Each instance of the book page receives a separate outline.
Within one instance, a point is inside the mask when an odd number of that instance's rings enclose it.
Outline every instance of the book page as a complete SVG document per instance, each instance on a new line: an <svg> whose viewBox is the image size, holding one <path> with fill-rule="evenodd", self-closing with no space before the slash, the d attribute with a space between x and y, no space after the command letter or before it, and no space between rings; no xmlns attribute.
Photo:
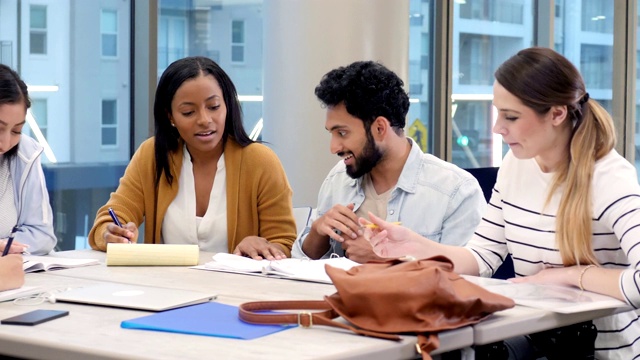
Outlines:
<svg viewBox="0 0 640 360"><path fill-rule="evenodd" d="M108 243L107 248L106 266L190 266L197 265L199 261L199 249L198 245L192 244L138 244Z"/></svg>
<svg viewBox="0 0 640 360"><path fill-rule="evenodd" d="M510 298L520 305L542 309L560 313L571 313L602 309L627 307L631 308L625 303L612 297L587 291L582 291L572 287L554 285L527 283L514 283L509 281L496 279L488 279L464 275L461 276L468 280L481 286L487 290Z"/></svg>
<svg viewBox="0 0 640 360"><path fill-rule="evenodd" d="M51 256L45 256L23 255L24 262L23 265L23 270L28 273L38 271L48 271L60 269L70 268L93 265L98 265L99 261L95 259L85 259L67 258Z"/></svg>
<svg viewBox="0 0 640 360"><path fill-rule="evenodd" d="M331 280L325 270L325 264L346 270L359 264L353 261L343 257L317 260L288 258L279 260L258 260L236 255L224 253L219 253L214 255L212 261L208 262L202 266L195 267L196 269L209 270L256 275L261 275L331 284Z"/></svg>

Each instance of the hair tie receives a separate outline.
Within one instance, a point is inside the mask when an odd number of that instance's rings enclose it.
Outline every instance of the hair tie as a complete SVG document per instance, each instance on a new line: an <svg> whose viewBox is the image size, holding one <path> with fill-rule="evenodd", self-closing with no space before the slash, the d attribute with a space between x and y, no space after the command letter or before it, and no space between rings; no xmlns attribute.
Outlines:
<svg viewBox="0 0 640 360"><path fill-rule="evenodd" d="M587 103L590 97L588 92L585 92L585 93L581 99L578 102L579 105L582 106L586 103Z"/></svg>

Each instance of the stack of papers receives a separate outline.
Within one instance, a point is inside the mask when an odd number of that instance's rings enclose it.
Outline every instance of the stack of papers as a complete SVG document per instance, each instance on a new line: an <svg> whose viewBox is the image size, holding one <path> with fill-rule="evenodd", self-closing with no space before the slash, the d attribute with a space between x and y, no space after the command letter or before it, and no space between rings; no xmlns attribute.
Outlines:
<svg viewBox="0 0 640 360"><path fill-rule="evenodd" d="M582 291L572 287L545 284L525 283L515 283L505 280L461 275L466 279L484 288L489 291L508 297L514 300L516 304L561 313L574 313L594 310L620 308L627 308L632 309L626 303L612 297L587 291Z"/></svg>
<svg viewBox="0 0 640 360"><path fill-rule="evenodd" d="M16 299L17 298L23 297L40 293L43 291L43 288L38 286L22 286L21 288L10 290L0 291L0 302L2 302Z"/></svg>
<svg viewBox="0 0 640 360"><path fill-rule="evenodd" d="M325 270L325 265L327 264L334 267L347 270L360 264L348 259L344 257L337 257L319 260L299 259L290 258L279 260L258 260L236 255L224 253L219 253L213 256L212 260L204 265L193 267L196 269L217 271L274 277L288 279L299 280L331 284L332 282Z"/></svg>

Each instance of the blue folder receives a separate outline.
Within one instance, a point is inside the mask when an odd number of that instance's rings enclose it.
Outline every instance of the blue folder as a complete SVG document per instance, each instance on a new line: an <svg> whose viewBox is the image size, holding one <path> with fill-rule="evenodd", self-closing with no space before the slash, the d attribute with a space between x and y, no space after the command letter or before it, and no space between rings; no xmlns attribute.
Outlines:
<svg viewBox="0 0 640 360"><path fill-rule="evenodd" d="M214 302L200 304L162 312L129 320L122 321L121 328L152 330L179 333L212 336L247 340L260 337L294 327L294 325L258 325L246 323L238 318L238 306L232 306Z"/></svg>

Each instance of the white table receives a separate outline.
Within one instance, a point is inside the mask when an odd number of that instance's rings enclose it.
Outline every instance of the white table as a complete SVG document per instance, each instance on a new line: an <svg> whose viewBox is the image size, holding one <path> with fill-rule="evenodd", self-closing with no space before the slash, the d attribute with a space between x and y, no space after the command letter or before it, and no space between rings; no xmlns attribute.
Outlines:
<svg viewBox="0 0 640 360"><path fill-rule="evenodd" d="M404 336L402 342L397 342L359 336L340 329L318 326L310 329L294 328L252 340L240 340L119 328L122 321L149 314L142 311L63 303L46 303L36 306L19 306L10 302L0 303L0 319L37 309L69 310L69 316L31 327L0 325L0 353L19 357L57 359L184 359L337 359L406 359L416 357L414 336ZM233 305L256 300L317 299L334 292L336 288L330 285L190 269L183 267L108 267L101 265L26 275L26 285L53 288L75 287L102 282L115 282L217 292L217 302ZM434 354L473 345L473 329L468 327L440 333L441 347ZM61 256L104 259L104 253L89 251L73 251L55 254ZM203 254L201 263L209 261L211 254Z"/></svg>

